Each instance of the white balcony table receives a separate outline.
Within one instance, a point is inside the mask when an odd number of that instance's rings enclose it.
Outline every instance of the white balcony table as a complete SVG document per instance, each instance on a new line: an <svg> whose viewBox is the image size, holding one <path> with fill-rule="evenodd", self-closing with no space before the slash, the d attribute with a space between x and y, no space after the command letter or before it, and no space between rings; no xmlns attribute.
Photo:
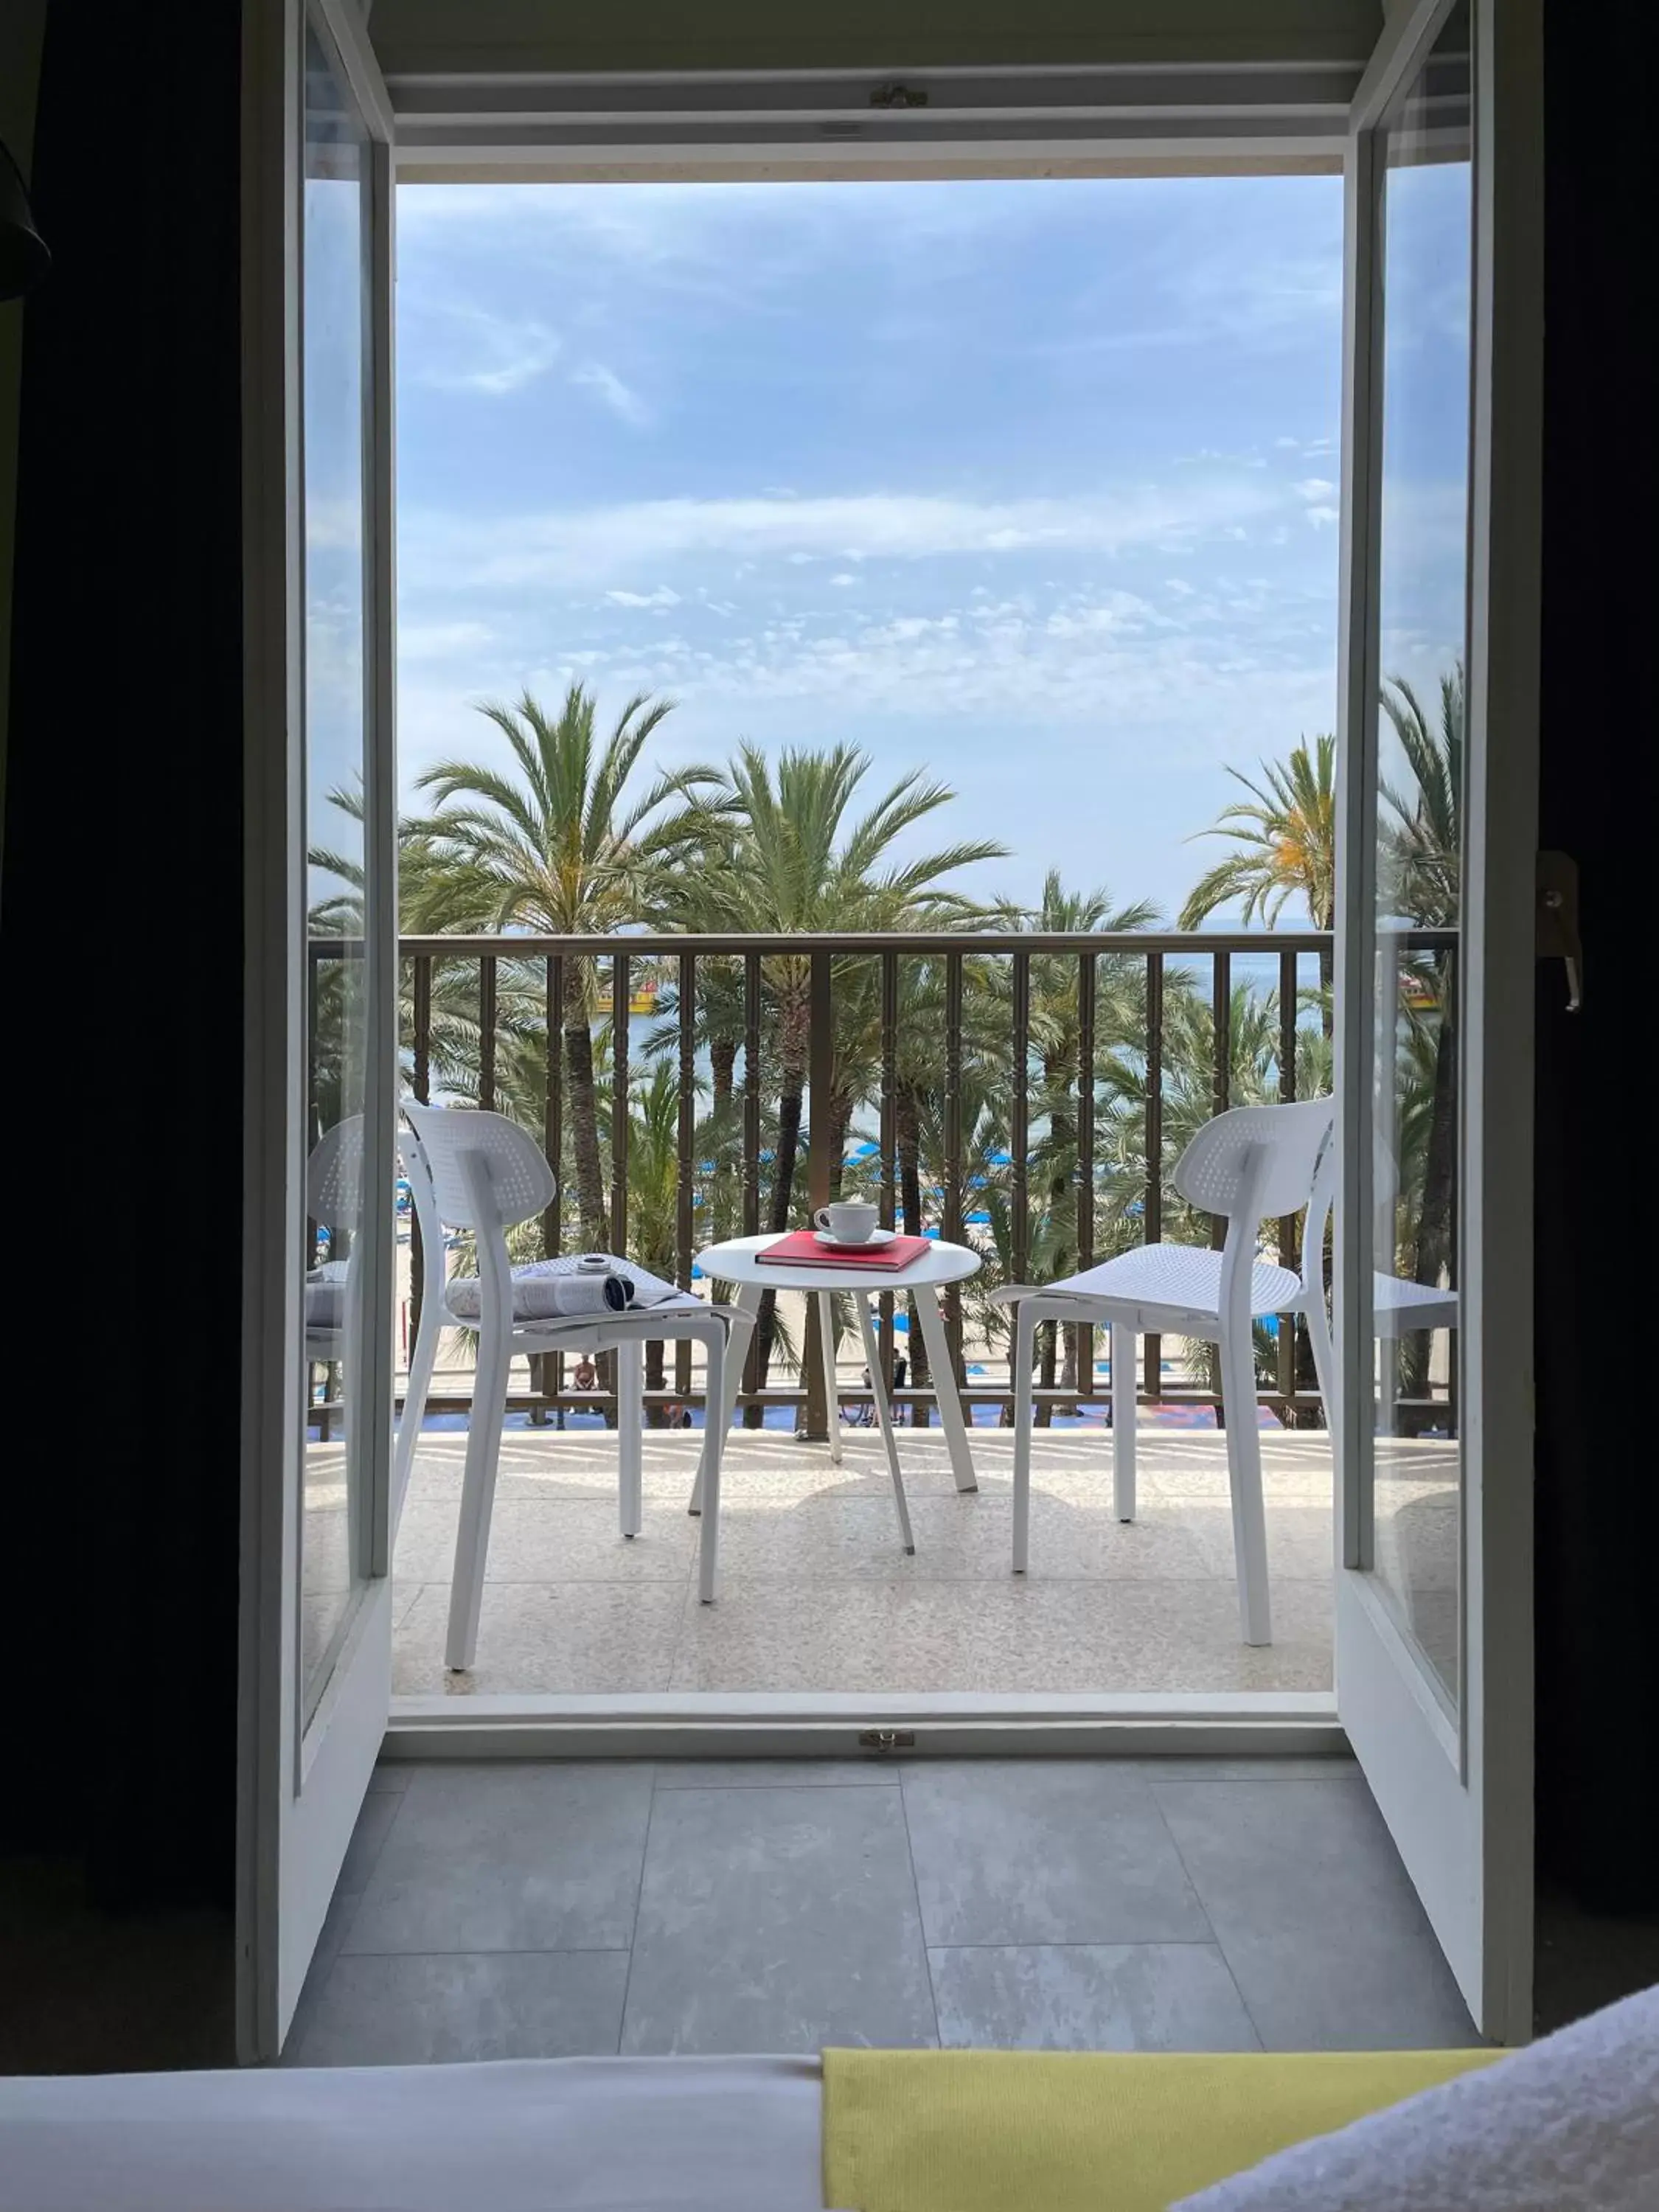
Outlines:
<svg viewBox="0 0 1659 2212"><path fill-rule="evenodd" d="M904 1550L915 1551L901 1474L896 1435L867 1299L884 1292L911 1293L937 1394L939 1415L958 1492L973 1492L977 1487L966 1424L958 1392L946 1385L954 1372L937 1292L940 1288L969 1279L981 1269L981 1256L968 1247L932 1239L927 1252L904 1267L890 1268L840 1260L833 1267L766 1263L766 1249L779 1241L780 1231L717 1243L698 1253L696 1262L703 1278L732 1285L734 1304L747 1317L750 1333L766 1289L817 1296L831 1459L837 1465L843 1456L830 1303L835 1295L852 1295L892 1484ZM731 1427L745 1358L747 1334L735 1322L726 1370L716 1433L723 1437ZM704 1484L711 1471L707 1447L692 1504L694 1512L709 1507Z"/></svg>

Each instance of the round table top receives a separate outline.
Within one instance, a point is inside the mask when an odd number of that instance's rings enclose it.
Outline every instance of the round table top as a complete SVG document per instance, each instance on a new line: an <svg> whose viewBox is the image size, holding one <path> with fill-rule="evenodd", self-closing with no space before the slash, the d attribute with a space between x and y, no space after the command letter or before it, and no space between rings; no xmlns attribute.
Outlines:
<svg viewBox="0 0 1659 2212"><path fill-rule="evenodd" d="M779 1231L714 1243L696 1254L696 1264L704 1275L728 1282L785 1289L830 1291L901 1290L957 1282L975 1274L982 1265L981 1255L968 1247L932 1239L927 1253L905 1267L860 1267L854 1260L832 1266L764 1263L764 1249L779 1240Z"/></svg>

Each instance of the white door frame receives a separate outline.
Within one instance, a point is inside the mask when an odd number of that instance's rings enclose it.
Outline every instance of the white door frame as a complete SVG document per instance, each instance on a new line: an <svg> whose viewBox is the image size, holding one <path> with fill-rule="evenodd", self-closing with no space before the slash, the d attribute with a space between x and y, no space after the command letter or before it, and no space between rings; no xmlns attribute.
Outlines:
<svg viewBox="0 0 1659 2212"><path fill-rule="evenodd" d="M243 344L246 820L241 1607L239 1696L237 2042L244 2062L272 2059L281 2048L384 1734L390 1687L390 1269L366 1268L361 1339L387 1360L386 1419L363 1426L364 1584L326 1687L308 1722L302 1712L300 1656L301 1248L305 1219L306 884L301 225L304 0L244 0ZM368 763L364 826L371 903L365 915L368 1017L362 1212L358 1234L373 1251L389 1239L396 1087L396 884L391 310L392 176L389 111L356 12L343 0L311 0L371 129L370 228L374 247L366 319L374 334L366 428L368 597L365 629Z"/></svg>
<svg viewBox="0 0 1659 2212"><path fill-rule="evenodd" d="M1474 0L1475 34L1469 607L1463 952L1459 1360L1462 1449L1461 1697L1449 1712L1370 1579L1371 1392L1358 1382L1370 1354L1373 1160L1370 1141L1345 1141L1337 1247L1337 1333L1347 1377L1340 1433L1337 1710L1479 2027L1497 2040L1522 2041L1530 2033L1532 1923L1533 1061L1542 324L1541 13L1534 0ZM1418 0L1395 9L1356 99L1348 159L1347 308L1345 329L1341 818L1345 887L1339 921L1338 1095L1351 1102L1370 1091L1370 994L1354 982L1372 972L1376 856L1365 795L1375 776L1379 666L1373 581L1381 486L1374 210L1378 124L1450 13L1451 0Z"/></svg>

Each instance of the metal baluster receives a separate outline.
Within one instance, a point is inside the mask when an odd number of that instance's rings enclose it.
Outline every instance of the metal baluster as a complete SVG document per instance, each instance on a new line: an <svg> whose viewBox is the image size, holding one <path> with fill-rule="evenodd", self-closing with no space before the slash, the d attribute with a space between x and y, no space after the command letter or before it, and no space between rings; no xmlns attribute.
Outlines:
<svg viewBox="0 0 1659 2212"><path fill-rule="evenodd" d="M881 1066L879 1137L879 1223L892 1230L896 1219L896 1058L899 1001L897 956L890 951L881 954ZM879 1297L878 1354L882 1377L890 1405L894 1369L895 1302L892 1291L884 1291Z"/></svg>
<svg viewBox="0 0 1659 2212"><path fill-rule="evenodd" d="M627 955L617 951L611 959L612 1055L611 1238L613 1253L625 1258L628 1251L628 1170L629 1136L629 963Z"/></svg>
<svg viewBox="0 0 1659 2212"><path fill-rule="evenodd" d="M761 1036L762 965L760 954L751 951L744 955L744 1066L742 1136L743 1227L745 1237L760 1233L759 1156L761 1119ZM750 1328L741 1389L745 1398L759 1391L757 1332Z"/></svg>
<svg viewBox="0 0 1659 2212"><path fill-rule="evenodd" d="M1279 965L1279 1093L1281 1103L1294 1103L1297 1094L1296 1053L1297 1018L1297 964L1295 952L1281 952ZM1286 1415L1290 1417L1288 1401L1296 1389L1297 1322L1293 1316L1281 1315L1278 1317L1277 1375L1279 1392L1287 1401ZM1281 1216L1278 1226L1279 1258L1280 1266L1294 1270L1297 1266L1297 1215Z"/></svg>
<svg viewBox="0 0 1659 2212"><path fill-rule="evenodd" d="M482 1110L494 1112L496 1105L496 1056L497 962L494 957L485 956L479 962L479 1031L480 1060L479 1103Z"/></svg>
<svg viewBox="0 0 1659 2212"><path fill-rule="evenodd" d="M696 955L683 952L678 963L678 1099L677 1146L678 1171L676 1237L676 1280L681 1289L691 1288L696 1123L695 1030L696 1012ZM681 1339L675 1346L675 1385L677 1396L684 1402L691 1398L691 1343Z"/></svg>
<svg viewBox="0 0 1659 2212"><path fill-rule="evenodd" d="M1076 1203L1076 1233L1079 1273L1093 1265L1094 1250L1095 1180L1094 1171L1097 957L1091 952L1079 956L1079 1073L1078 1177ZM1093 1382L1093 1331L1088 1325L1078 1324L1073 1330L1073 1356L1080 1402Z"/></svg>
<svg viewBox="0 0 1659 2212"><path fill-rule="evenodd" d="M1163 954L1147 954L1146 979L1146 1027L1145 1041L1146 1092L1144 1104L1145 1189L1143 1201L1143 1244L1155 1243L1162 1240L1163 1168L1164 994L1164 972ZM1161 1337L1153 1333L1144 1339L1144 1389L1148 1402L1155 1402L1161 1395Z"/></svg>
<svg viewBox="0 0 1659 2212"><path fill-rule="evenodd" d="M815 946L810 959L809 1015L809 1148L808 1168L809 1212L814 1214L830 1201L831 1186L830 1135L830 1096L833 1082L833 987L830 954ZM824 1385L818 1298L808 1297L802 1342L805 1411L805 1427L808 1440L827 1441L833 1410L829 1406Z"/></svg>
<svg viewBox="0 0 1659 2212"><path fill-rule="evenodd" d="M1231 955L1218 951L1212 956L1212 1016L1213 1045L1212 1111L1218 1115L1228 1111L1231 1103ZM1212 1219L1212 1248L1220 1249L1224 1243L1226 1224L1218 1215Z"/></svg>
<svg viewBox="0 0 1659 2212"><path fill-rule="evenodd" d="M1030 1045L1030 955L1023 951L1013 954L1012 980L1012 1090L1010 1139L1012 1159L1012 1266L1014 1282L1026 1283L1030 1265L1029 1180L1028 1175ZM1017 1382L1011 1366L1015 1332L1011 1322L1009 1339L1012 1383Z"/></svg>
<svg viewBox="0 0 1659 2212"><path fill-rule="evenodd" d="M961 951L951 951L945 955L945 1086L944 1107L945 1174L943 1236L945 1242L960 1243L963 1237L962 1067L963 1064L963 962ZM947 1285L944 1292L945 1316L952 1376L933 1378L935 1393L953 1384L959 1393L964 1382L962 1304L959 1284ZM963 1419L971 1419L971 1411L964 1406Z"/></svg>
<svg viewBox="0 0 1659 2212"><path fill-rule="evenodd" d="M546 960L544 985L545 1076L544 1117L544 1147L558 1185L541 1219L544 1256L558 1257L562 1244L562 1205L563 960L557 955ZM540 1392L544 1401L562 1397L564 1386L564 1354L561 1352L540 1356Z"/></svg>

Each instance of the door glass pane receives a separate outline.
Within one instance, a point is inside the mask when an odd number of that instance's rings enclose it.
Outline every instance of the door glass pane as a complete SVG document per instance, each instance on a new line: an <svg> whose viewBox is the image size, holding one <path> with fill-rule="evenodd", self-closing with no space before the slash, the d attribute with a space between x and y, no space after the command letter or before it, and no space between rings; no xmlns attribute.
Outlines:
<svg viewBox="0 0 1659 2212"><path fill-rule="evenodd" d="M1377 771L1373 822L1376 866L1374 1330L1376 1389L1374 1517L1375 1572L1449 1699L1457 1698L1462 1489L1456 1317L1460 1195L1459 947L1462 900L1464 678L1468 599L1468 531L1473 198L1468 16L1456 9L1382 133L1380 198L1382 444Z"/></svg>
<svg viewBox="0 0 1659 2212"><path fill-rule="evenodd" d="M367 408L370 364L365 332L368 276L368 142L338 66L314 27L306 42L302 263L306 827L308 839L307 1169L300 1644L305 1715L315 1709L363 1581L367 1426L356 1404L365 1253L358 1233L368 1031L363 939L368 855L362 819L368 744Z"/></svg>

